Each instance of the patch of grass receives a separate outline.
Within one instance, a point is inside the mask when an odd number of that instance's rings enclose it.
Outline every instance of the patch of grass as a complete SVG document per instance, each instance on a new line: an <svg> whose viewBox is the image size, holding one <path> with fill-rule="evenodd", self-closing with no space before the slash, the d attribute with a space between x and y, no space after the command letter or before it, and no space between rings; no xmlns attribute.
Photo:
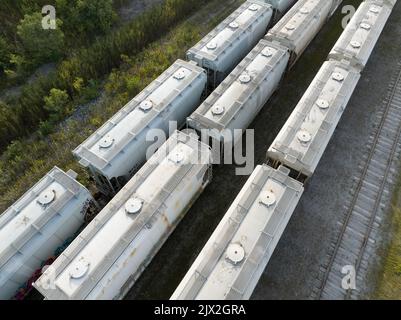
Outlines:
<svg viewBox="0 0 401 320"><path fill-rule="evenodd" d="M396 187L394 191L392 203L389 215L390 222L389 235L390 240L388 246L385 251L381 268L379 275L375 293L374 294L374 299L401 299L401 176L400 176Z"/></svg>

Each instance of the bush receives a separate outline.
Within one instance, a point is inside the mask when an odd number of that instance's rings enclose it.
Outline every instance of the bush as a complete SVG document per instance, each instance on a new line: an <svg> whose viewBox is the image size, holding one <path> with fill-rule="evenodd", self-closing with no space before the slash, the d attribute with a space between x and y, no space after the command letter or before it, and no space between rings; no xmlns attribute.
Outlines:
<svg viewBox="0 0 401 320"><path fill-rule="evenodd" d="M2 137L2 139L8 139L12 140L14 136L18 135L22 128L21 128L19 120L16 115L13 111L11 107L0 101L0 137Z"/></svg>
<svg viewBox="0 0 401 320"><path fill-rule="evenodd" d="M74 80L73 85L73 87L75 92L80 93L82 90L84 84L84 80L82 78L78 77Z"/></svg>
<svg viewBox="0 0 401 320"><path fill-rule="evenodd" d="M68 31L69 33L82 38L86 36L92 37L94 34L105 33L110 29L116 17L116 15L113 9L113 0L107 0L100 1L96 0L68 0L57 0L56 3L57 10L60 14L61 19L68 22Z"/></svg>
<svg viewBox="0 0 401 320"><path fill-rule="evenodd" d="M44 138L53 132L54 128L54 125L49 121L44 121L42 122L41 122L38 129L40 137Z"/></svg>
<svg viewBox="0 0 401 320"><path fill-rule="evenodd" d="M42 24L42 15L39 11L34 13L29 15L25 15L17 27L17 33L22 42L24 54L27 61L29 60L31 64L37 65L46 62L58 60L62 52L64 43L64 35L60 28L62 24L61 20L57 19L57 29L43 29Z"/></svg>
<svg viewBox="0 0 401 320"><path fill-rule="evenodd" d="M4 38L2 37L0 37L0 75L7 69L9 65L10 55L10 48L8 44Z"/></svg>
<svg viewBox="0 0 401 320"><path fill-rule="evenodd" d="M50 90L50 92L49 96L45 97L44 100L45 104L44 107L53 117L57 119L66 114L67 112L66 108L70 100L68 95L66 91L54 88Z"/></svg>
<svg viewBox="0 0 401 320"><path fill-rule="evenodd" d="M11 68L6 70L6 74L10 77L8 78L13 78L17 77L22 74L27 64L25 59L23 56L16 54L10 54L10 59L9 64Z"/></svg>

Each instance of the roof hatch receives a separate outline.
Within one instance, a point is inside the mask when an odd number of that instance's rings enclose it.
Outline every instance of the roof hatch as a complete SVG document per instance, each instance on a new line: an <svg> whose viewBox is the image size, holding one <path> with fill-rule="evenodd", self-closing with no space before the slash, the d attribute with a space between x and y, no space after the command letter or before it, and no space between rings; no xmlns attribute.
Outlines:
<svg viewBox="0 0 401 320"><path fill-rule="evenodd" d="M142 208L143 204L143 202L141 199L137 198L132 198L128 200L125 205L125 211L129 214L136 214L140 212Z"/></svg>
<svg viewBox="0 0 401 320"><path fill-rule="evenodd" d="M264 193L263 191L260 197L260 203L261 203L266 206L269 207L275 204L276 202L276 198L275 194L271 191L265 191Z"/></svg>
<svg viewBox="0 0 401 320"><path fill-rule="evenodd" d="M243 247L239 244L235 243L231 244L230 244L227 249L226 254L227 259L233 264L235 265L243 261L245 257L245 251Z"/></svg>
<svg viewBox="0 0 401 320"><path fill-rule="evenodd" d="M297 134L297 137L300 142L305 144L311 141L312 137L312 136L308 131L304 130L300 130Z"/></svg>
<svg viewBox="0 0 401 320"><path fill-rule="evenodd" d="M38 200L38 203L44 206L49 204L54 201L56 195L54 190L44 190L39 196L37 202Z"/></svg>
<svg viewBox="0 0 401 320"><path fill-rule="evenodd" d="M99 147L102 148L107 148L111 147L114 142L114 138L113 138L109 135L107 135L101 139L99 143Z"/></svg>

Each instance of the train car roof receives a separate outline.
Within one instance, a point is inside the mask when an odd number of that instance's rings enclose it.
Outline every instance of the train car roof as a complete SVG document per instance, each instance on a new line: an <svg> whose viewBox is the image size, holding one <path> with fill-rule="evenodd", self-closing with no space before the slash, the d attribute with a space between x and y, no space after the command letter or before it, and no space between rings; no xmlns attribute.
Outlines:
<svg viewBox="0 0 401 320"><path fill-rule="evenodd" d="M272 13L272 6L262 0L248 0L243 4L193 47L188 52L196 55L210 61L217 61L224 51L226 51L238 39L240 34L243 33L253 25L259 23L259 19L268 12Z"/></svg>
<svg viewBox="0 0 401 320"><path fill-rule="evenodd" d="M331 61L325 62L314 79L302 98L268 150L268 158L278 161L286 166L307 176L311 176L315 170L341 116L359 80L360 76L359 72L348 65L338 62Z"/></svg>
<svg viewBox="0 0 401 320"><path fill-rule="evenodd" d="M52 265L50 272L45 272L35 285L42 294L48 299L84 299L92 290L127 247L138 235L142 230L147 228L156 214L160 213L165 202L179 185L183 179L199 174L210 161L210 148L196 139L192 136L176 131L111 201L81 233ZM46 288L42 285L52 278L55 282L55 288Z"/></svg>
<svg viewBox="0 0 401 320"><path fill-rule="evenodd" d="M286 169L282 167L278 170L265 165L256 168L234 201L171 298L179 300L224 299L231 300L248 299L259 279L260 273L264 268L275 247L273 239L278 239L297 204L303 192L303 184L289 177Z"/></svg>
<svg viewBox="0 0 401 320"><path fill-rule="evenodd" d="M215 129L219 131L230 127L230 124L241 110L252 97L259 88L262 82L268 80L276 70L276 65L286 59L288 62L289 56L287 48L272 43L266 40L261 40L255 47L216 89L210 95L189 118L191 122L195 124L197 130L206 129Z"/></svg>
<svg viewBox="0 0 401 320"><path fill-rule="evenodd" d="M172 102L179 98L183 91L191 87L192 83L205 72L202 68L198 67L195 63L178 60L134 98L129 102L85 141L73 151L74 155L80 160L80 164L86 167L92 166L102 173L105 177L113 177L113 161L119 154L124 152L128 145L136 142L136 137L141 133L147 130L156 117L160 117L170 107Z"/></svg>
<svg viewBox="0 0 401 320"><path fill-rule="evenodd" d="M62 211L80 201L79 195L83 193L89 197L91 197L88 190L76 180L76 173L71 170L66 173L57 167L54 167L18 200L0 216L0 268L36 235L49 223L51 223L52 218L57 215Z"/></svg>

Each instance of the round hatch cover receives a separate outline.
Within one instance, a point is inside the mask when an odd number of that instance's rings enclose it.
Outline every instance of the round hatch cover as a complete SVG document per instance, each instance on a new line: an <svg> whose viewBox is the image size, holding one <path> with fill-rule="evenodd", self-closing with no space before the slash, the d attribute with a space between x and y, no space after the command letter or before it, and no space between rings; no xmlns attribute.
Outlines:
<svg viewBox="0 0 401 320"><path fill-rule="evenodd" d="M175 152L174 152L170 155L169 159L173 162L177 164L182 162L183 161L185 157L183 152L177 151Z"/></svg>
<svg viewBox="0 0 401 320"><path fill-rule="evenodd" d="M340 82L344 80L344 76L340 73L339 72L335 72L335 74L334 72L332 78L337 81L341 81Z"/></svg>
<svg viewBox="0 0 401 320"><path fill-rule="evenodd" d="M309 132L305 130L302 130L297 133L297 138L298 138L300 142L305 143L307 143L311 141L312 137L312 136Z"/></svg>
<svg viewBox="0 0 401 320"><path fill-rule="evenodd" d="M229 26L229 27L233 29L237 29L239 26L239 24L235 21L234 21L230 23Z"/></svg>
<svg viewBox="0 0 401 320"><path fill-rule="evenodd" d="M380 9L376 6L371 6L370 10L369 11L373 13L377 13L375 14L379 13Z"/></svg>
<svg viewBox="0 0 401 320"><path fill-rule="evenodd" d="M239 244L231 244L228 246L227 253L227 258L230 262L234 264L234 265L239 263L244 260L245 256L245 252L243 247Z"/></svg>
<svg viewBox="0 0 401 320"><path fill-rule="evenodd" d="M211 50L215 50L217 47L217 43L213 41L212 41L208 43L206 47L207 47L207 49Z"/></svg>
<svg viewBox="0 0 401 320"><path fill-rule="evenodd" d="M366 30L370 30L371 28L370 24L366 23L362 23L361 22L360 27Z"/></svg>
<svg viewBox="0 0 401 320"><path fill-rule="evenodd" d="M102 148L108 148L114 143L114 139L110 136L108 135L104 137L103 137L99 143L99 146Z"/></svg>
<svg viewBox="0 0 401 320"><path fill-rule="evenodd" d="M268 207L269 207L275 204L276 202L276 198L275 194L271 191L266 191L262 193L260 197L260 202Z"/></svg>
<svg viewBox="0 0 401 320"><path fill-rule="evenodd" d="M83 258L80 259L80 260L75 263L72 267L70 271L70 274L71 278L75 279L79 279L83 277L87 272L89 269L90 263L88 262Z"/></svg>
<svg viewBox="0 0 401 320"><path fill-rule="evenodd" d="M178 80L181 80L185 78L185 74L184 70L180 70L178 71L174 74L174 78Z"/></svg>
<svg viewBox="0 0 401 320"><path fill-rule="evenodd" d="M241 83L245 84L250 82L251 80L251 76L247 74L243 74L241 75L240 75L239 79Z"/></svg>
<svg viewBox="0 0 401 320"><path fill-rule="evenodd" d="M327 109L329 106L329 102L326 100L322 99L318 99L316 102L316 105L321 109Z"/></svg>
<svg viewBox="0 0 401 320"><path fill-rule="evenodd" d="M46 205L52 202L55 198L55 191L53 190L48 190L44 191L39 195L38 202L42 205Z"/></svg>
<svg viewBox="0 0 401 320"><path fill-rule="evenodd" d="M135 214L139 212L142 208L143 203L141 199L135 198L131 198L126 202L125 207L126 212L130 214Z"/></svg>
<svg viewBox="0 0 401 320"><path fill-rule="evenodd" d="M223 106L218 105L214 105L212 108L212 113L215 115L220 115L224 113L225 109Z"/></svg>
<svg viewBox="0 0 401 320"><path fill-rule="evenodd" d="M306 8L301 8L300 11L302 14L308 14L311 12Z"/></svg>
<svg viewBox="0 0 401 320"><path fill-rule="evenodd" d="M361 43L357 41L351 41L351 46L354 48L360 48L361 47Z"/></svg>
<svg viewBox="0 0 401 320"><path fill-rule="evenodd" d="M256 4L252 4L249 8L249 10L253 11L257 11L259 8L260 7Z"/></svg>
<svg viewBox="0 0 401 320"><path fill-rule="evenodd" d="M296 27L292 24L288 24L286 27L287 30L294 30L295 28Z"/></svg>
<svg viewBox="0 0 401 320"><path fill-rule="evenodd" d="M263 49L262 54L263 56L270 57L273 55L273 52L271 48L267 47Z"/></svg>
<svg viewBox="0 0 401 320"><path fill-rule="evenodd" d="M144 100L146 101L142 101L139 106L141 110L146 111L150 110L153 106L153 102L149 100Z"/></svg>

